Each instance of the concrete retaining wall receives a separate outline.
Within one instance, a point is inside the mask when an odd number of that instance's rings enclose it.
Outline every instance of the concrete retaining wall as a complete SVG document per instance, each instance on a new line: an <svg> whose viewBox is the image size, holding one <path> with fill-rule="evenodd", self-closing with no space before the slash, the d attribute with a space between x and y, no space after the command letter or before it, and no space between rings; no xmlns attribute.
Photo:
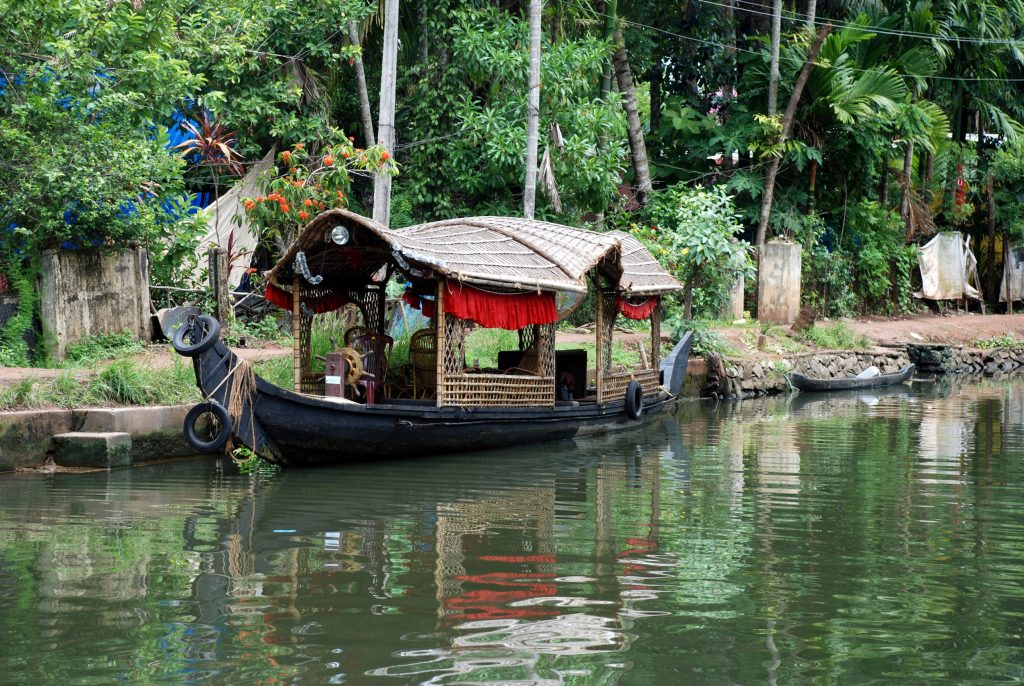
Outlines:
<svg viewBox="0 0 1024 686"><path fill-rule="evenodd" d="M74 432L89 433L125 433L131 436L133 462L143 462L195 454L183 438L183 420L191 405L81 409L73 410L41 410L10 412L0 412L0 472L40 466L58 449L53 437Z"/></svg>
<svg viewBox="0 0 1024 686"><path fill-rule="evenodd" d="M119 252L99 250L63 251L50 250L42 253L39 282L40 308L44 337L55 360L62 360L68 345L90 335L116 333L127 331L144 340L150 340L150 303L148 285L148 255L143 248L132 248Z"/></svg>

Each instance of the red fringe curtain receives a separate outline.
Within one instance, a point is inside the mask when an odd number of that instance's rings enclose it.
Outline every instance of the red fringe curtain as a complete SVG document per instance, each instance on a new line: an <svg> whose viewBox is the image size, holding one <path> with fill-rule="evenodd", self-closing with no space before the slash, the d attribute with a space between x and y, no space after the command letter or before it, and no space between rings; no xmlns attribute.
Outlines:
<svg viewBox="0 0 1024 686"><path fill-rule="evenodd" d="M478 289L464 284L446 282L444 303L445 313L461 319L471 320L486 328L501 328L509 330L517 330L526 326L548 324L557 321L558 316L555 301L555 294L551 292L513 293L494 293Z"/></svg>
<svg viewBox="0 0 1024 686"><path fill-rule="evenodd" d="M304 304L316 314L320 314L334 311L344 306L348 301L347 295L343 293L330 293L319 298L301 300ZM272 283L268 282L264 296L267 301L289 311L293 308L293 295Z"/></svg>
<svg viewBox="0 0 1024 686"><path fill-rule="evenodd" d="M618 296L616 301L619 312L628 318L635 320L645 320L649 318L659 303L658 297L650 297L642 303L638 305L631 305L625 297Z"/></svg>

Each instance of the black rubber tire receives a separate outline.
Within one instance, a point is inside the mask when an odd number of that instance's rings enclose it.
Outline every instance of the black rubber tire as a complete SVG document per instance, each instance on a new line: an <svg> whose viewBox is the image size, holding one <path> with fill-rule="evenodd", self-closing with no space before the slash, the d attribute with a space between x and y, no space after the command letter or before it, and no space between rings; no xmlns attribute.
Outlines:
<svg viewBox="0 0 1024 686"><path fill-rule="evenodd" d="M625 412L632 420L639 420L642 415L644 407L643 389L640 383L634 379L630 381L627 387L625 395Z"/></svg>
<svg viewBox="0 0 1024 686"><path fill-rule="evenodd" d="M220 337L220 324L213 316L201 315L194 320L193 326L198 326L204 333L198 341L190 342L186 341L186 337L192 333L192 326L182 325L175 333L172 340L172 346L180 355L191 357L197 356L212 347Z"/></svg>
<svg viewBox="0 0 1024 686"><path fill-rule="evenodd" d="M232 422L226 409L219 403L214 400L208 400L193 407L187 414L184 421L184 431L185 439L193 449L200 453L211 453L221 451L227 443L233 432ZM195 429L195 423L202 415L207 413L213 414L220 423L220 431L213 439L206 441L199 437Z"/></svg>

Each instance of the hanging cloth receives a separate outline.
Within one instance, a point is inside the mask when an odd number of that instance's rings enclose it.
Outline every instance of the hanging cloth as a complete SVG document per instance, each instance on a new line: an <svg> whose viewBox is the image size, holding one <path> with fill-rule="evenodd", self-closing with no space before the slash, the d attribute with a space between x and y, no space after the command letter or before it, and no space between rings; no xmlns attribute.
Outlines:
<svg viewBox="0 0 1024 686"><path fill-rule="evenodd" d="M446 285L444 301L445 313L461 319L471 320L484 327L517 330L527 326L549 324L558 320L554 292L504 293L487 292L467 285L448 281Z"/></svg>
<svg viewBox="0 0 1024 686"><path fill-rule="evenodd" d="M404 292L402 296L403 301L413 308L421 311L425 317L432 318L436 316L436 301L416 294L412 288L407 288Z"/></svg>
<svg viewBox="0 0 1024 686"><path fill-rule="evenodd" d="M334 311L346 305L348 301L347 295L343 293L336 293L332 292L317 298L302 298L302 303L315 313L320 314ZM293 306L293 294L281 288L272 282L268 282L264 296L267 301L290 312Z"/></svg>
<svg viewBox="0 0 1024 686"><path fill-rule="evenodd" d="M635 320L644 320L648 319L659 304L659 297L650 297L643 302L637 305L632 305L625 297L619 296L616 299L618 311L626 317Z"/></svg>

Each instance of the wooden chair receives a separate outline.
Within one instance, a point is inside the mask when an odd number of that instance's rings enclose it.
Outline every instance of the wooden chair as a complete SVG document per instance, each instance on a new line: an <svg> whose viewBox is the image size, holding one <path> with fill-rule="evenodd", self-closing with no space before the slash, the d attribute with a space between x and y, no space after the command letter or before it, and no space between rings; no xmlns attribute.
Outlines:
<svg viewBox="0 0 1024 686"><path fill-rule="evenodd" d="M414 333L410 341L409 357L412 368L413 386L413 394L415 398L426 398L436 394L437 386L437 338L436 331L432 329L424 329Z"/></svg>
<svg viewBox="0 0 1024 686"><path fill-rule="evenodd" d="M393 344L393 338L384 334L376 334L366 333L355 338L351 346L361 354L364 370L364 377L358 381L358 385L363 388L368 404L374 404L376 391L379 388L383 389L387 373L388 361Z"/></svg>

